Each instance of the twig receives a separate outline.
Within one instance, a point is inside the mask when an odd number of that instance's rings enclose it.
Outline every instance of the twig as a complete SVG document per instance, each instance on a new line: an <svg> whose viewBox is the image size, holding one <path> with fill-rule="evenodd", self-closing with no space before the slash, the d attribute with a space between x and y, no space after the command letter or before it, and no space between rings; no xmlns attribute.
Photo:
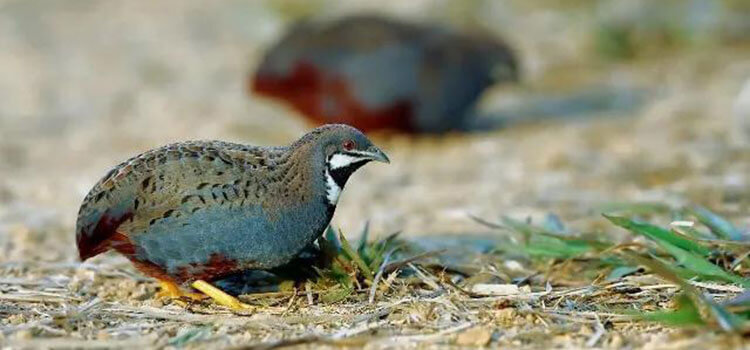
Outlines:
<svg viewBox="0 0 750 350"><path fill-rule="evenodd" d="M330 336L331 339L336 340L342 339L354 336L371 330L379 327L390 322L387 320L381 320L376 322L363 324L362 326L350 329L345 329L338 332Z"/></svg>
<svg viewBox="0 0 750 350"><path fill-rule="evenodd" d="M747 251L741 255L735 258L733 262L731 264L729 269L730 271L735 269L741 262L750 256L750 250Z"/></svg>
<svg viewBox="0 0 750 350"><path fill-rule="evenodd" d="M415 271L418 278L424 283L434 290L441 290L440 286L431 278L426 275L425 274L422 270L411 264L409 264L410 268L411 268Z"/></svg>
<svg viewBox="0 0 750 350"><path fill-rule="evenodd" d="M369 301L368 299L369 304L373 304L374 302L378 284L381 279L383 274L385 270L385 267L388 263L392 254L395 250L395 247L387 253L376 274L369 292Z"/></svg>
<svg viewBox="0 0 750 350"><path fill-rule="evenodd" d="M23 340L9 346L11 348L26 348L57 349L63 348L72 349L96 349L109 348L130 349L153 345L159 339L155 334L149 336L135 337L122 340L115 340L111 339L103 340L87 340L68 338L40 338L28 340Z"/></svg>
<svg viewBox="0 0 750 350"><path fill-rule="evenodd" d="M384 273L389 273L395 271L401 267L421 259L428 257L439 255L447 251L447 249L442 249L435 251L430 251L419 254L412 257L393 262L384 267Z"/></svg>
<svg viewBox="0 0 750 350"><path fill-rule="evenodd" d="M56 329L47 325L38 325L36 328L40 329L44 331L53 335L60 336L64 336L68 334L69 333L65 331L60 329Z"/></svg>
<svg viewBox="0 0 750 350"><path fill-rule="evenodd" d="M496 223L491 222L485 219L479 217L472 214L468 214L469 218L480 224L489 228L504 230L508 229L506 226Z"/></svg>
<svg viewBox="0 0 750 350"><path fill-rule="evenodd" d="M297 294L297 289L295 286L294 293L291 297L284 311L282 312L281 317L284 317L291 309L296 298L298 293Z"/></svg>
<svg viewBox="0 0 750 350"><path fill-rule="evenodd" d="M245 346L241 346L233 348L233 350L265 350L276 349L298 345L311 343L322 342L326 340L326 339L316 335L307 335L303 336L289 339L284 339L276 341L254 344Z"/></svg>
<svg viewBox="0 0 750 350"><path fill-rule="evenodd" d="M77 300L74 298L59 296L50 297L48 296L38 296L40 297L30 296L16 295L0 294L0 300L12 301L19 302L44 303L66 303L72 300Z"/></svg>
<svg viewBox="0 0 750 350"><path fill-rule="evenodd" d="M310 281L307 281L305 284L306 295L308 304L310 306L312 306L314 303L312 291L310 285Z"/></svg>
<svg viewBox="0 0 750 350"><path fill-rule="evenodd" d="M18 278L0 278L0 284L14 285L31 286L38 286L46 284L42 281L38 280L33 280Z"/></svg>
<svg viewBox="0 0 750 350"><path fill-rule="evenodd" d="M596 332L590 337L586 343L586 347L590 348L595 346L601 338L606 332L606 331L600 320L598 315L595 315L596 322L595 324Z"/></svg>
<svg viewBox="0 0 750 350"><path fill-rule="evenodd" d="M355 318L354 317L353 323L358 324L356 323L366 322L372 319L377 318L381 318L389 314L390 314L391 310L394 307L390 306L388 307L384 307L373 312L368 314L361 315Z"/></svg>
<svg viewBox="0 0 750 350"><path fill-rule="evenodd" d="M0 334L7 334L27 329L32 329L38 327L47 325L53 322L53 319L49 317L46 318L16 325L12 325L0 327Z"/></svg>
<svg viewBox="0 0 750 350"><path fill-rule="evenodd" d="M403 344L403 342L426 342L431 341L442 338L447 335L459 332L474 326L474 322L467 322L456 326L448 328L438 332L431 334L425 334L404 336L400 336L390 337L387 341L387 343L398 344Z"/></svg>
<svg viewBox="0 0 750 350"><path fill-rule="evenodd" d="M450 278L444 278L444 277L439 280L444 283L448 285L456 290L461 293L470 297L475 298L482 297L483 295L469 291L459 286L450 280Z"/></svg>
<svg viewBox="0 0 750 350"><path fill-rule="evenodd" d="M277 349L296 345L316 343L323 343L333 345L345 343L344 340L381 326L389 322L386 320L382 320L377 322L366 324L360 327L352 329L344 329L330 335L304 335L299 337L256 344L234 348L236 350L264 350Z"/></svg>
<svg viewBox="0 0 750 350"><path fill-rule="evenodd" d="M733 285L702 282L694 281L687 281L694 286L706 289L724 292L728 292L741 293L745 291L744 288Z"/></svg>
<svg viewBox="0 0 750 350"><path fill-rule="evenodd" d="M109 312L115 314L137 318L146 318L185 322L188 323L201 323L199 324L209 323L232 324L265 329L279 322L270 316L260 320L261 315L256 314L252 318L244 317L237 317L232 313L223 312L219 314L211 315L198 314L181 310L175 311L145 306L139 307L135 307L117 306L119 307L105 308L100 310L103 312Z"/></svg>

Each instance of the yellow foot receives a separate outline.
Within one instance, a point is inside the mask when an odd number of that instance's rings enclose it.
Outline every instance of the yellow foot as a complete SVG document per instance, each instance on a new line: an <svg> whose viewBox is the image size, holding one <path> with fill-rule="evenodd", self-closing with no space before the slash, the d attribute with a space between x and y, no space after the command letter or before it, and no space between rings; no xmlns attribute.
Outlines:
<svg viewBox="0 0 750 350"><path fill-rule="evenodd" d="M253 309L250 305L243 303L236 298L230 295L210 284L202 280L198 280L192 283L192 287L198 290L206 295L211 298L219 304L234 310L244 310Z"/></svg>
<svg viewBox="0 0 750 350"><path fill-rule="evenodd" d="M207 298L207 296L199 293L194 293L186 292L182 291L178 285L173 282L160 280L159 282L161 290L156 294L156 298L164 298L173 299L179 302L184 299L188 299L191 301L199 301Z"/></svg>

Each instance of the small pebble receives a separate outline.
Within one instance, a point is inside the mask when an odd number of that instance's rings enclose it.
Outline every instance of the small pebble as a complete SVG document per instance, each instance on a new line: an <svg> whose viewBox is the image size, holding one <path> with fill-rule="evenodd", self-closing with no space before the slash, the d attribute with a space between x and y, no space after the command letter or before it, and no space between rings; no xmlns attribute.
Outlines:
<svg viewBox="0 0 750 350"><path fill-rule="evenodd" d="M487 345L490 341L492 336L492 332L488 329L482 326L477 326L464 331L459 334L456 340L456 345L467 346L483 346Z"/></svg>

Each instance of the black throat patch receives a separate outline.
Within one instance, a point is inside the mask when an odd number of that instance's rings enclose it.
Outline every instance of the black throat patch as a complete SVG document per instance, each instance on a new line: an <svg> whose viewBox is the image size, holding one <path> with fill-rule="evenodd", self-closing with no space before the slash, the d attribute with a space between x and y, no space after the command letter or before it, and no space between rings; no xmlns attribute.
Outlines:
<svg viewBox="0 0 750 350"><path fill-rule="evenodd" d="M329 169L329 173L339 188L343 189L346 182L351 175L358 169L370 161L369 159L363 159L352 163L346 166L334 169Z"/></svg>

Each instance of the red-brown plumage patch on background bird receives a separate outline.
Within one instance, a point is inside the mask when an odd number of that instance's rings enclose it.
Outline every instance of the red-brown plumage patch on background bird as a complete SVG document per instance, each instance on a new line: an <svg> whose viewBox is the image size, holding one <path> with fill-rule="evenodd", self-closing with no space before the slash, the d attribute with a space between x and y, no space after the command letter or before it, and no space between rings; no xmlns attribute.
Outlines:
<svg viewBox="0 0 750 350"><path fill-rule="evenodd" d="M394 101L391 105L376 109L371 109L361 104L351 92L351 88L343 77L334 77L328 76L310 63L299 62L289 75L284 77L260 74L249 81L249 88L252 92L286 101L299 112L307 116L318 124L336 122L351 125L365 132L374 130L391 128L409 132L415 131L411 122L413 118L413 107L410 101L403 99ZM327 110L324 105L326 99L336 106L335 110Z"/></svg>

